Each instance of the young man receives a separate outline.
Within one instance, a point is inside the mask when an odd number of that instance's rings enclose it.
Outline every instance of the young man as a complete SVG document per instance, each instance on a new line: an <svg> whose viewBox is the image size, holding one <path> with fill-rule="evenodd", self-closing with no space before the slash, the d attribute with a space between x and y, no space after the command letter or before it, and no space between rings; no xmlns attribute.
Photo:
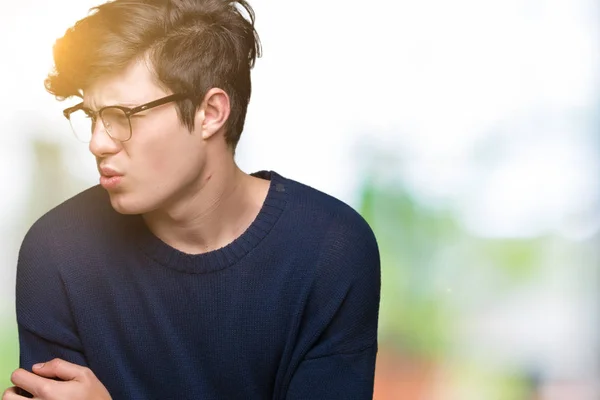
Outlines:
<svg viewBox="0 0 600 400"><path fill-rule="evenodd" d="M36 222L25 237L19 256L17 279L17 314L20 343L21 367L10 377L15 386L5 391L3 399L19 399L28 393L40 399L371 399L377 343L380 276L378 246L369 226L354 210L336 199L273 172L243 173L234 163L234 150L241 134L251 90L250 71L260 50L252 9L244 0L117 0L98 7L74 26L54 46L55 69L46 82L47 89L59 98L82 96L82 103L64 111L76 134L86 141L97 162L101 182L52 210Z"/></svg>

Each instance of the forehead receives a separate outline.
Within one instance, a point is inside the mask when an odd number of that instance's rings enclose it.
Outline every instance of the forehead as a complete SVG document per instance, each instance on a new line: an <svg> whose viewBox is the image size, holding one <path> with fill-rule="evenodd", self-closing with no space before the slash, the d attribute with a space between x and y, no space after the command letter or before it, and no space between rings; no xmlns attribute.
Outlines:
<svg viewBox="0 0 600 400"><path fill-rule="evenodd" d="M149 66L145 60L136 60L130 64L120 72L114 74L101 77L96 80L87 88L83 92L85 105L93 109L97 109L111 105L116 105L133 106L145 103L168 94L156 83L156 79Z"/></svg>

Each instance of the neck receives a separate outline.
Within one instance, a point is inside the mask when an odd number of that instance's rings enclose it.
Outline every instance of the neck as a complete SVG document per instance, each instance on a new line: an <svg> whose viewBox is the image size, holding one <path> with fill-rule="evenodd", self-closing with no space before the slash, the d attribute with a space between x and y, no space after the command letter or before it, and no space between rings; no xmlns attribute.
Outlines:
<svg viewBox="0 0 600 400"><path fill-rule="evenodd" d="M267 194L269 185L267 181L253 177L241 171L232 160L230 162L212 169L207 168L197 181L168 204L143 216L149 229L165 243L185 253L192 254L203 253L221 248L232 242L248 228L258 214Z"/></svg>

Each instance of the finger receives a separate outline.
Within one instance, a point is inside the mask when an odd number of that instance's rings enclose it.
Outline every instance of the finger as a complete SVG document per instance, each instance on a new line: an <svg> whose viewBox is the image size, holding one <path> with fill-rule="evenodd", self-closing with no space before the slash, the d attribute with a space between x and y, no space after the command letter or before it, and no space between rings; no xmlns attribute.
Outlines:
<svg viewBox="0 0 600 400"><path fill-rule="evenodd" d="M19 387L15 387L14 389L16 393L17 394L24 398L33 398L33 395L25 390Z"/></svg>
<svg viewBox="0 0 600 400"><path fill-rule="evenodd" d="M11 374L11 382L18 387L15 391L15 393L19 393L19 387L36 396L40 398L42 393L50 393L55 389L53 389L58 382L37 375L23 369L19 368Z"/></svg>
<svg viewBox="0 0 600 400"><path fill-rule="evenodd" d="M5 390L2 397L2 400L16 400L16 399L20 400L26 398L24 397L19 395L18 392L18 388L16 387L12 387Z"/></svg>
<svg viewBox="0 0 600 400"><path fill-rule="evenodd" d="M57 358L45 363L35 364L31 370L36 374L48 378L58 378L65 381L80 380L87 374L87 368Z"/></svg>

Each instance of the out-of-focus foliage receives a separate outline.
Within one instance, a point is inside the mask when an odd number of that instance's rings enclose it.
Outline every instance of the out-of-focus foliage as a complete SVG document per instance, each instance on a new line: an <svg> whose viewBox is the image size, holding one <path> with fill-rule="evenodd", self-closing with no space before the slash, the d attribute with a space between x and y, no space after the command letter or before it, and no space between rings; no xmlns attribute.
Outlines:
<svg viewBox="0 0 600 400"><path fill-rule="evenodd" d="M0 393L4 389L12 385L10 382L10 375L18 366L18 343L16 325L11 321L2 321L1 325L2 329L0 331Z"/></svg>

